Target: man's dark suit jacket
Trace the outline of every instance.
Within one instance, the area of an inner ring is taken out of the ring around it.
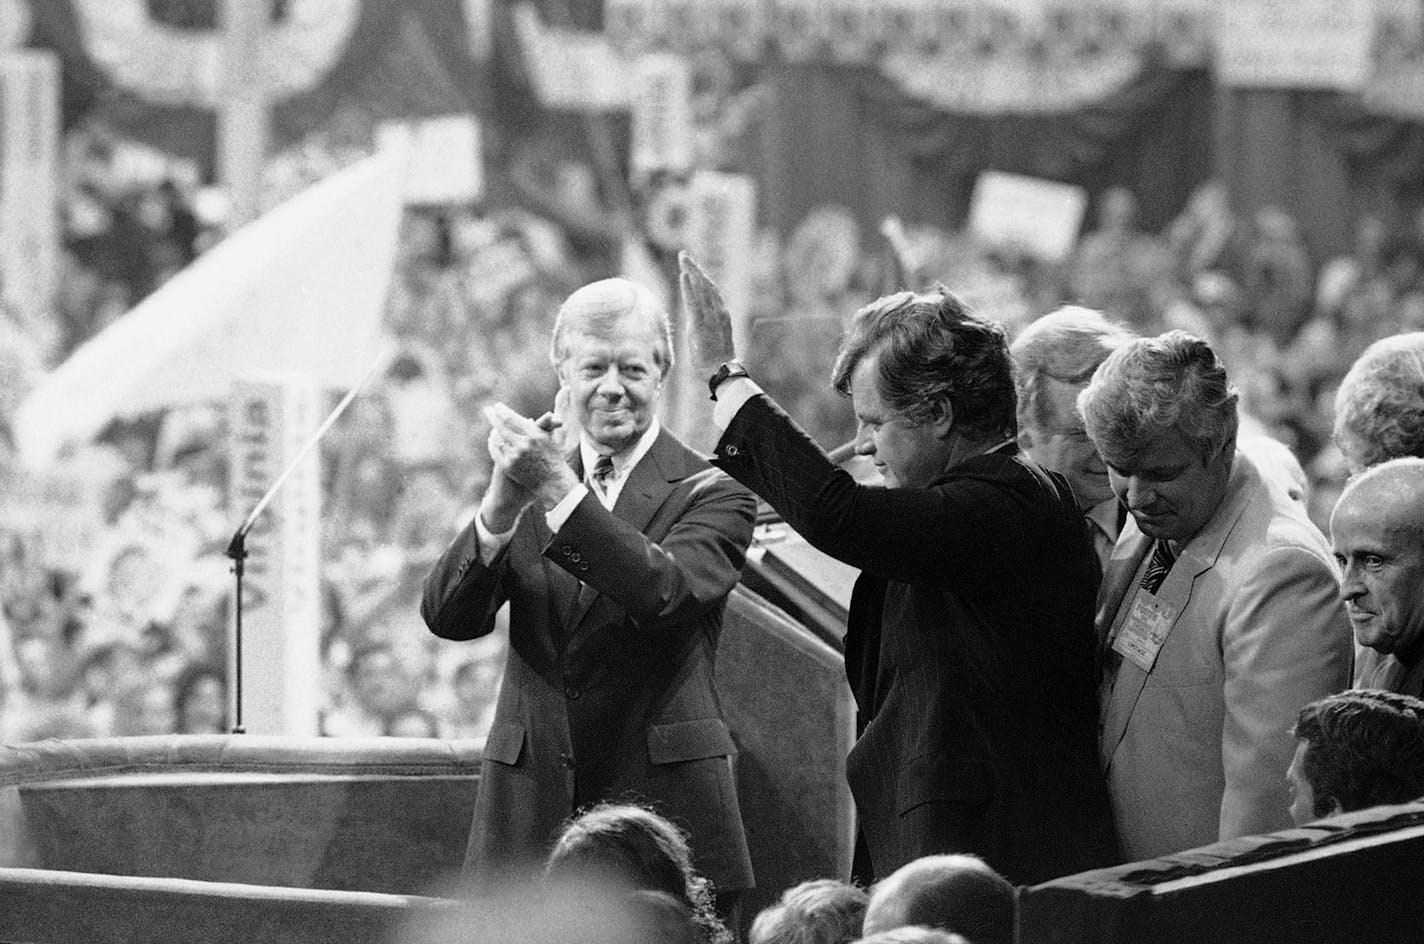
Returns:
[[[1017,455],[1013,445],[969,459],[921,490],[861,486],[830,460],[773,402],[758,394],[739,410],[717,446],[713,462],[766,499],[807,541],[862,571],[852,595],[846,640],[846,669],[858,706],[858,738],[847,759],[847,773],[872,874],[858,861],[860,879],[881,878],[919,856],[950,852],[974,852],[1015,883],[1030,883],[1115,862],[1116,848],[1105,784],[1097,762],[1093,615],[1098,576],[1090,538],[1067,483]]]
[[[556,535],[536,507],[524,511],[510,543],[488,568],[480,563],[474,522],[462,531],[426,580],[421,613],[434,634],[457,641],[490,633],[498,607],[510,601],[510,648],[493,726],[487,741],[465,869],[479,885],[506,880],[539,867],[560,824],[582,805],[603,799],[643,799],[689,831],[696,867],[722,892],[751,888],[752,872],[730,766],[735,749],[713,688],[715,655],[726,598],[738,580],[755,521],[754,497],[663,430],[627,480],[611,514],[590,492]]]

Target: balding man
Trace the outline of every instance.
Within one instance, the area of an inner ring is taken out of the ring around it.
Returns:
[[[1342,569],[1341,593],[1358,645],[1355,678],[1356,688],[1381,689],[1424,698],[1424,458],[1405,457],[1374,466],[1348,482],[1330,519],[1331,535],[1335,556]]]
[[[927,856],[906,864],[873,887],[864,920],[864,934],[868,936],[906,926],[927,926],[957,933],[977,944],[1012,944],[1014,936],[1014,886],[974,855],[954,854]]]
[[[1104,567],[1125,521],[1126,511],[1111,488],[1107,467],[1086,432],[1076,401],[1099,365],[1116,349],[1136,335],[1094,309],[1067,305],[1032,322],[1018,336],[1011,347],[1014,363],[1020,446],[1034,461],[1066,478],[1092,533],[1096,554]]]
[[[728,594],[737,582],[754,525],[755,499],[660,426],[656,410],[673,358],[667,314],[647,289],[624,279],[609,279],[580,288],[562,305],[555,322],[551,358],[560,379],[571,449],[556,441],[558,418],[523,418],[499,403],[487,410],[493,472],[476,516],[439,560],[426,582],[421,614],[434,634],[466,641],[491,632],[500,606],[510,603],[510,645],[496,715],[486,744],[466,866],[478,888],[537,869],[558,826],[581,806],[606,798],[646,800],[689,832],[697,869],[712,880],[722,898],[752,885],[751,867],[732,777],[733,744],[714,692],[714,657]]]

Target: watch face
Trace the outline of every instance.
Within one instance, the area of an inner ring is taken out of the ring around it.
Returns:
[[[728,361],[719,366],[709,380],[709,388],[712,395],[712,399],[716,400],[716,390],[721,383],[730,378],[749,375],[738,361]]]

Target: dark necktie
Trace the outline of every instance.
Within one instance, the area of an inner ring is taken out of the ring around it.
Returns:
[[[611,456],[599,454],[596,460],[594,466],[589,475],[590,480],[599,493],[600,500],[606,502],[608,481],[613,474],[614,468]],[[574,597],[572,610],[569,617],[570,625],[581,610],[595,595],[594,589],[580,579],[578,592]]]
[[[610,455],[598,455],[591,474],[591,479],[603,497],[607,496],[608,479],[612,476],[615,469]]]
[[[1155,594],[1173,565],[1175,557],[1166,540],[1160,538],[1155,542],[1153,553],[1142,579],[1141,587]]]

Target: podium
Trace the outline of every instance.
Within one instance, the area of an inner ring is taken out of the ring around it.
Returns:
[[[0,940],[60,944],[76,941],[226,942],[389,942],[413,911],[439,904],[423,894],[460,869],[477,785],[479,754],[472,742],[387,738],[292,738],[245,735],[177,735],[44,742],[0,748]]]
[[[1152,860],[1078,874],[1020,890],[1018,940],[1024,944],[1268,944],[1336,944],[1347,941],[1395,944],[1424,940],[1424,899],[1416,887],[1424,850],[1424,802],[1340,814],[1296,829],[1227,841]]]

